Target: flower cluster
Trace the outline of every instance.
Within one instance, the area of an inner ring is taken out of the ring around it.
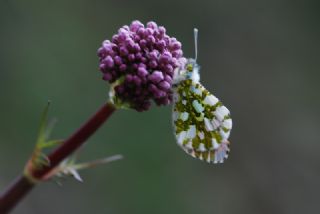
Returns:
[[[120,28],[117,34],[113,36],[111,41],[105,40],[102,45],[98,50],[98,54],[100,63],[100,69],[103,74],[103,79],[112,84],[113,95],[112,99],[116,98],[122,103],[127,104],[138,111],[148,110],[153,99],[157,105],[166,105],[171,103],[172,99],[172,92],[171,90],[174,71],[180,64],[183,53],[181,49],[181,43],[176,38],[170,37],[166,34],[166,28],[159,26],[154,22],[149,22],[145,27],[140,21],[133,21],[130,26],[124,26]]]

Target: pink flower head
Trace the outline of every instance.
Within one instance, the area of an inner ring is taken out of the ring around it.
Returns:
[[[105,40],[102,45],[98,50],[99,62],[99,66],[105,80],[112,84],[113,100],[117,100],[128,105],[138,111],[144,111],[149,109],[152,99],[158,105],[167,105],[171,103],[172,99],[172,92],[171,90],[174,71],[180,64],[183,53],[181,47],[181,43],[176,38],[167,36],[165,27],[159,26],[154,22],[148,22],[145,27],[140,21],[133,21],[130,26],[124,26],[119,29],[118,33],[113,36],[111,40]]]

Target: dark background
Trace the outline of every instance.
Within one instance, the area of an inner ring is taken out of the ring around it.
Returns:
[[[81,161],[122,153],[126,159],[108,165],[82,172],[83,184],[68,178],[61,188],[52,182],[40,185],[14,210],[15,214],[98,213],[137,214],[143,213],[224,214],[319,213],[320,169],[319,93],[320,87],[319,38],[319,1],[286,1],[282,0],[246,1],[230,0],[200,1],[117,1],[87,0],[69,1],[61,0],[49,1],[1,0],[0,7],[0,190],[4,188],[22,169],[34,146],[40,114],[49,98],[52,102],[49,116],[59,119],[52,138],[65,138],[77,128],[107,100],[108,86],[100,77],[96,52],[103,39],[110,38],[121,26],[138,19],[145,23],[151,19],[166,27],[169,35],[177,37],[182,43],[185,56],[194,57],[193,28],[199,28],[199,63],[202,67],[201,74],[203,85],[221,99],[231,111],[234,123],[234,127],[231,135],[232,149],[230,157],[224,165],[210,165],[187,156],[175,143],[171,125],[171,107],[153,108],[149,112],[118,111],[110,119],[90,140],[81,153]]]

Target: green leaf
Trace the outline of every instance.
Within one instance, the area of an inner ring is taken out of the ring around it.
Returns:
[[[101,159],[91,161],[83,163],[75,164],[72,167],[77,170],[81,170],[95,167],[101,165],[109,163],[115,161],[123,159],[123,156],[121,155],[115,155],[113,156]]]
[[[37,146],[42,144],[45,141],[46,137],[47,118],[50,105],[50,103],[52,102],[48,101],[47,105],[44,110],[42,114],[40,119],[40,123],[38,135],[37,142]]]
[[[60,144],[64,141],[60,139],[58,140],[53,140],[45,141],[40,143],[39,146],[41,149],[50,148]]]

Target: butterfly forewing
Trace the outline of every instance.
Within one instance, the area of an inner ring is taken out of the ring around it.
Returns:
[[[213,95],[200,84],[200,83],[192,81],[191,78],[183,81],[175,88],[174,95],[173,118],[173,123],[177,144],[186,152],[194,157],[208,162],[221,163],[228,157],[229,147],[229,143],[228,139],[232,126],[232,122],[229,110]]]

